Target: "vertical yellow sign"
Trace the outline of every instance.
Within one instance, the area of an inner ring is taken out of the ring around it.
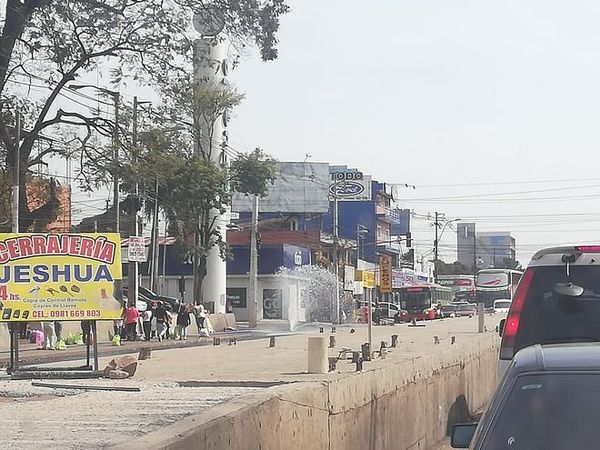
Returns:
[[[379,257],[380,281],[380,293],[392,293],[392,260],[390,256],[383,255]]]
[[[111,320],[120,318],[123,309],[121,253],[120,238],[118,233],[60,234],[33,234],[29,233],[9,234],[0,233],[0,321]]]

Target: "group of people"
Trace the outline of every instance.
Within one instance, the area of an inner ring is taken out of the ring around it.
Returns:
[[[144,340],[149,341],[155,337],[160,341],[171,338],[182,340],[186,340],[188,336],[188,328],[193,321],[196,325],[199,335],[209,335],[209,329],[207,315],[203,305],[199,302],[192,304],[181,303],[174,313],[170,304],[159,301],[150,303],[145,311],[139,312],[135,305],[129,305],[124,311],[122,320],[115,323],[115,335],[120,335],[122,339],[133,341],[137,340],[138,335],[142,335]],[[170,332],[174,325],[173,334]]]

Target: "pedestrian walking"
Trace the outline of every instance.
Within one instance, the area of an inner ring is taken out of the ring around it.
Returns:
[[[82,320],[80,324],[82,332],[82,336],[83,342],[87,344],[89,341],[91,330],[91,321],[89,320]]]
[[[198,331],[198,334],[201,334],[201,331],[204,327],[204,325],[206,317],[206,313],[203,305],[198,301],[196,301],[196,303],[194,307],[194,313],[197,327]]]
[[[156,320],[157,332],[156,330],[158,340],[159,342],[163,340],[167,328],[165,323],[166,319],[166,310],[163,304],[160,300],[157,307],[154,312],[154,316]]]
[[[171,338],[171,327],[173,324],[173,318],[172,311],[170,305],[166,304],[165,307],[165,323],[166,329],[165,336],[166,340]]]
[[[57,341],[60,340],[62,340],[62,322],[58,321],[54,321],[54,324]]]
[[[151,339],[157,336],[157,324],[156,317],[155,313],[157,306],[156,302],[151,302],[151,309],[152,313],[151,324],[151,330],[150,337]]]
[[[151,328],[153,313],[149,306],[142,314],[142,324],[143,328],[144,338],[147,341],[149,341],[151,337]]]
[[[190,316],[189,311],[186,304],[182,303],[179,308],[177,315],[176,339],[177,337],[181,340],[187,340],[187,328],[190,324]]]
[[[56,343],[56,336],[55,331],[54,322],[43,322],[44,344],[43,348],[47,350],[54,350]]]
[[[124,320],[126,329],[127,339],[129,341],[135,341],[137,337],[137,332],[136,330],[139,317],[139,312],[135,306],[136,305],[131,305],[126,308],[124,315]]]

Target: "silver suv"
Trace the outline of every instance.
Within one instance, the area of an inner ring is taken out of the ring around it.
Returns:
[[[544,344],[578,342],[593,342],[600,341],[600,245],[558,247],[541,250],[534,255],[521,280],[514,296],[507,318],[501,321],[499,329],[502,336],[499,365],[499,375],[503,374],[514,356],[520,349],[536,344]]]

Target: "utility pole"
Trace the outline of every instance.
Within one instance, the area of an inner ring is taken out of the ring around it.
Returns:
[[[152,255],[150,279],[150,289],[154,292],[156,292],[158,287],[159,269],[159,253],[158,238],[159,216],[159,205],[158,201],[159,187],[158,178],[155,179],[155,190],[154,207],[151,244],[152,248]]]
[[[437,269],[439,252],[438,251],[439,245],[438,247],[439,240],[438,236],[439,226],[439,213],[435,211],[435,219],[434,226],[435,230],[434,251],[434,283],[438,282],[437,281]]]
[[[334,186],[334,200],[333,229],[333,258],[335,282],[335,299],[334,303],[335,307],[335,311],[331,318],[333,324],[340,324],[339,315],[340,299],[339,276],[339,270],[338,243],[339,239],[338,232],[339,212],[338,203],[337,186]]]
[[[479,299],[479,296],[477,295],[477,291],[475,291],[476,297],[477,306],[478,322],[478,332],[483,334],[485,326],[484,307],[485,303]],[[473,258],[474,276],[476,279],[477,271],[477,238],[476,233],[474,228],[473,233]]]
[[[259,197],[254,195],[252,207],[251,240],[249,276],[249,301],[250,305],[249,324],[250,328],[257,328],[258,296],[258,253],[257,244],[258,222]]]
[[[19,233],[20,218],[19,214],[20,194],[20,157],[21,159],[20,148],[21,120],[19,107],[17,105],[15,113],[15,153],[16,155],[15,168],[12,205],[12,229],[13,233]],[[19,365],[18,357],[19,337],[16,325],[16,323],[9,323],[10,343],[10,365],[11,371],[18,369]]]
[[[137,304],[138,294],[138,265],[137,261],[132,261],[130,256],[128,266],[128,296],[129,304],[134,306]],[[132,129],[132,158],[134,167],[136,166],[138,154],[137,149],[137,135],[138,117],[137,113],[138,107],[138,100],[137,96],[134,96],[133,106]],[[138,218],[139,196],[139,183],[136,176],[135,185],[135,197],[134,218],[130,235],[138,237]]]
[[[113,162],[114,166],[113,183],[113,196],[115,208],[115,231],[120,234],[120,210],[119,187],[118,171],[119,157],[119,111],[120,95],[117,91],[113,93],[114,104],[115,124],[113,132]]]
[[[473,231],[473,267],[474,275],[476,275],[477,271],[477,239],[475,229]]]
[[[17,105],[15,113],[15,151],[15,169],[13,190],[12,209],[12,229],[13,233],[18,233],[19,229],[20,215],[19,217],[20,189],[20,157],[21,159],[20,150],[20,143],[21,125],[20,110]]]

